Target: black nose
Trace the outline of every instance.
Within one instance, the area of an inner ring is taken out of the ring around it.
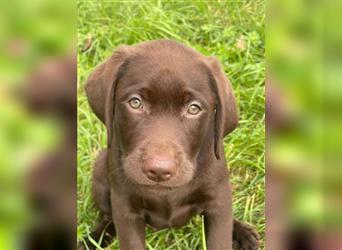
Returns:
[[[170,179],[174,176],[176,170],[176,166],[175,161],[171,158],[170,158],[163,156],[154,156],[145,160],[143,164],[142,170],[145,175],[151,180],[158,182],[168,181]]]

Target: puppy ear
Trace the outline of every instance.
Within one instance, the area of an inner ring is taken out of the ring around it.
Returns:
[[[214,125],[214,149],[216,158],[220,160],[220,144],[223,138],[237,127],[238,123],[238,115],[237,106],[232,87],[230,82],[225,75],[223,68],[215,57],[207,57],[207,65],[210,70],[210,82],[214,92],[216,96],[216,107]]]
[[[113,123],[114,109],[114,94],[116,86],[120,76],[120,72],[122,72],[126,64],[128,58],[129,52],[129,46],[122,46],[115,51],[111,57],[101,64],[96,67],[90,75],[87,80],[85,85],[85,89],[87,96],[89,104],[92,109],[98,118],[100,120],[106,125],[107,131],[107,141],[108,147],[110,147],[112,138]]]

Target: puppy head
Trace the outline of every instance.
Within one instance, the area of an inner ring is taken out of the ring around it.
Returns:
[[[87,81],[86,88],[89,102],[98,118],[107,126],[108,142],[108,147],[117,147],[120,152],[122,167],[127,178],[139,185],[150,186],[177,187],[182,186],[190,182],[196,173],[196,161],[200,152],[206,154],[213,154],[218,160],[223,153],[222,141],[223,137],[235,128],[238,121],[235,100],[231,87],[216,59],[208,58],[185,46],[172,41],[160,40],[147,42],[132,46],[119,48],[110,59],[96,68]]]

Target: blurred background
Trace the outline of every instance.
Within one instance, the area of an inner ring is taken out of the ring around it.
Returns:
[[[342,15],[342,1],[312,1],[282,0],[280,1],[269,1],[267,6],[266,37],[267,78],[266,83],[266,152],[267,156],[266,187],[266,249],[316,249],[342,249],[342,109],[342,31],[341,27]]]
[[[61,0],[44,1],[40,0],[25,1],[15,0],[13,1],[0,1],[0,249],[75,249],[76,243],[75,229],[76,219],[75,203],[76,197],[76,59],[74,54],[76,37],[76,2]]]
[[[24,1],[0,1],[0,249],[75,249],[76,211],[76,62],[74,54],[76,47],[76,2],[63,0],[44,1],[40,0]],[[266,6],[266,57],[267,61],[266,88],[266,150],[267,154],[266,187],[266,249],[276,250],[289,249],[342,249],[342,178],[341,153],[342,139],[342,47],[342,7],[340,1],[269,0]]]

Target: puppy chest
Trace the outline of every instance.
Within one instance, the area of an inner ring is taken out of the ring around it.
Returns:
[[[190,219],[194,215],[200,211],[194,205],[188,204],[173,206],[167,203],[162,204],[153,204],[154,206],[147,206],[144,210],[144,214],[145,222],[153,228],[159,230],[165,228],[175,227],[179,227],[185,225]]]

